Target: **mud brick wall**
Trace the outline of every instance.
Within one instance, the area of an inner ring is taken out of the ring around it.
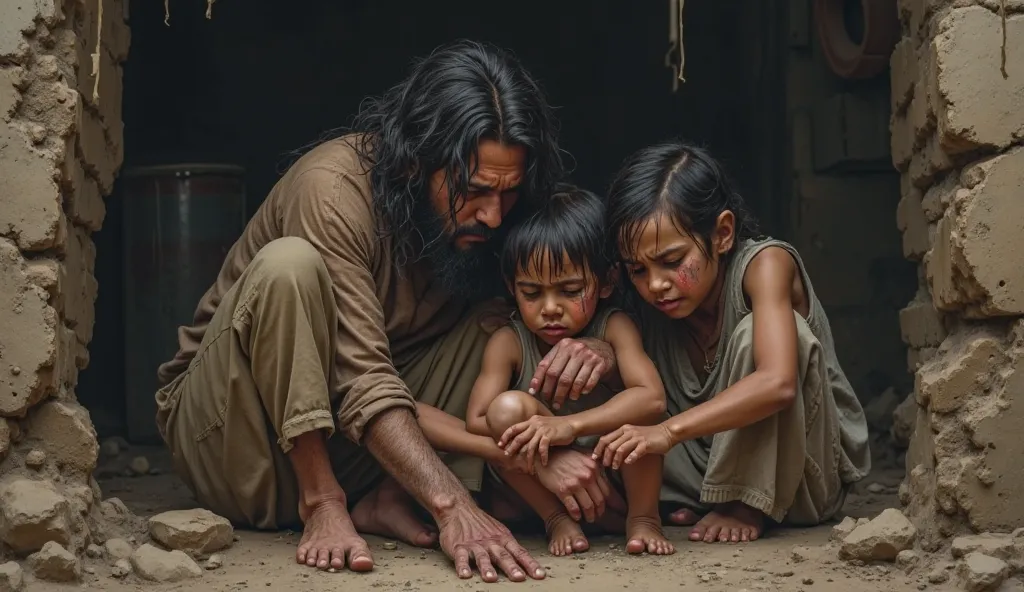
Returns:
[[[109,194],[122,159],[121,64],[127,57],[129,37],[122,0],[6,0],[0,4],[0,360],[0,537],[5,555],[25,556],[53,539],[74,552],[99,535],[91,518],[98,511],[99,491],[91,477],[98,456],[96,436],[87,411],[75,401],[77,373],[89,363],[88,344],[92,340],[97,283],[93,275],[96,253],[90,235],[100,228],[105,214],[103,196]],[[94,73],[94,53],[99,79]]]
[[[899,6],[903,35],[891,58],[893,99],[891,125],[893,162],[901,174],[901,198],[897,216],[905,256],[919,264],[919,291],[900,315],[901,334],[909,347],[908,365],[915,378],[913,401],[906,403],[915,424],[907,459],[908,478],[899,492],[910,516],[920,528],[925,548],[939,548],[946,536],[966,531],[1009,531],[1024,524],[1020,493],[1024,483],[1019,461],[1024,455],[1024,162],[1024,18],[1024,2],[1007,0],[1005,78],[1002,72],[1002,24],[999,1],[900,0]]]

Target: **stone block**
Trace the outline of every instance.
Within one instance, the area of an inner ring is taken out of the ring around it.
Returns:
[[[948,205],[955,199],[957,191],[961,189],[958,184],[959,176],[951,174],[928,189],[921,200],[922,209],[928,222],[936,222],[941,219]]]
[[[966,152],[981,147],[1004,148],[1024,137],[1024,15],[1008,15],[1006,23],[1006,69],[1009,77],[1004,78],[1000,72],[1002,23],[999,15],[976,5],[951,11],[941,21],[938,34],[932,45],[937,66],[937,89],[944,102],[938,114],[938,128],[943,146],[948,153]]]
[[[0,334],[0,351],[4,352],[0,360],[0,377],[4,381],[0,388],[0,416],[23,416],[28,408],[55,390],[53,370],[57,360],[59,318],[54,308],[49,305],[47,292],[33,282],[27,273],[25,263],[16,246],[7,240],[0,239],[0,324],[4,329]]]
[[[0,4],[0,58],[9,58],[19,62],[29,54],[29,47],[24,34],[35,30],[35,18],[40,15],[38,3],[34,0],[9,0]]]
[[[96,434],[91,422],[88,411],[76,403],[51,400],[41,405],[30,414],[28,432],[29,438],[39,439],[39,444],[56,464],[66,471],[74,471],[87,475],[95,469],[99,453],[99,447]]]
[[[891,112],[895,114],[904,111],[913,96],[915,84],[918,78],[917,55],[916,45],[913,39],[904,37],[896,45],[890,57],[891,86],[892,96]]]
[[[64,310],[65,322],[74,329],[80,341],[84,344],[90,343],[93,333],[94,319],[95,315],[94,306],[98,291],[98,284],[92,272],[95,264],[95,246],[86,231],[79,227],[74,227],[69,238],[67,253],[62,265],[64,279],[63,286],[64,299],[66,304]]]
[[[927,189],[938,177],[954,168],[954,163],[939,143],[938,138],[933,134],[929,134],[917,150],[913,153],[908,170],[911,176],[913,184],[923,190]]]
[[[915,139],[912,126],[906,115],[902,114],[893,114],[890,123],[890,128],[891,144],[890,148],[893,165],[898,171],[907,171],[914,155]]]
[[[967,314],[972,317],[985,317],[1024,314],[1024,268],[1017,259],[1008,255],[1024,248],[1024,201],[1020,197],[1024,191],[1024,148],[1019,148],[965,168],[960,181],[969,191],[957,191],[953,205],[947,209],[938,227],[933,251],[929,260],[928,271],[937,308],[944,310],[968,309]]]
[[[998,590],[1011,571],[1010,567],[1005,561],[976,552],[967,555],[957,567],[957,572],[960,578],[962,588],[967,592],[985,592]]]
[[[81,563],[77,557],[59,544],[51,541],[45,544],[42,549],[29,557],[27,563],[37,579],[45,581],[62,582],[72,582],[80,580],[82,575]]]
[[[898,510],[889,508],[885,510],[878,516],[866,524],[859,526],[844,538],[839,553],[840,558],[844,559],[868,561],[894,561],[899,553],[912,547],[917,535],[917,528]]]
[[[973,552],[979,552],[989,556],[1005,560],[1015,559],[1016,553],[1014,542],[1011,536],[1007,534],[986,533],[975,535],[960,536],[953,539],[951,546],[951,553],[954,558],[962,558]]]
[[[34,481],[17,477],[5,480],[0,486],[0,537],[7,546],[17,554],[25,555],[40,550],[47,542],[55,542],[66,546],[71,540],[71,533],[67,500],[57,492],[50,482],[42,481]]]
[[[93,72],[91,53],[93,49],[80,44],[78,61],[80,65],[78,75],[78,91],[81,95],[84,103],[96,111],[109,131],[116,128],[112,125],[121,120],[123,90],[122,77],[122,68],[112,55],[106,51],[101,52],[99,63],[99,86],[96,88],[96,77]],[[110,140],[119,142],[121,139],[112,136]],[[98,93],[95,97],[94,90]]]
[[[917,60],[916,68],[918,77],[915,84],[912,98],[907,107],[907,117],[914,131],[914,136],[919,142],[924,140],[933,133],[936,127],[936,108],[939,103],[936,90],[936,81],[937,71],[933,53],[926,49],[916,54]]]
[[[993,361],[986,372],[992,376],[991,393],[975,405],[962,418],[966,431],[970,434],[973,447],[983,450],[983,456],[965,472],[957,489],[958,502],[967,514],[971,526],[978,532],[1005,532],[1024,526],[1024,507],[1019,502],[1020,491],[1024,486],[1024,475],[1020,470],[1020,459],[1024,452],[1024,444],[1018,436],[1024,429],[1024,404],[1021,399],[1024,392],[1024,321],[1018,320],[1013,323],[1012,338],[1006,359]]]
[[[903,256],[913,261],[919,261],[930,248],[929,231],[929,225],[923,209],[920,192],[916,189],[904,194],[897,206],[897,225],[902,232]]]
[[[23,251],[38,251],[62,247],[62,243],[66,236],[66,222],[62,211],[60,191],[54,179],[57,174],[51,161],[31,147],[23,134],[9,124],[0,123],[0,234],[14,238]]]
[[[77,137],[77,145],[83,157],[83,163],[87,170],[91,172],[98,182],[102,195],[108,195],[112,190],[115,176],[119,168],[123,155],[119,150],[118,145],[109,140],[107,130],[99,116],[88,110],[82,109],[80,131]],[[119,133],[119,127],[114,134]]]
[[[149,531],[152,538],[169,549],[201,554],[207,554],[225,549],[233,544],[233,528],[229,520],[204,509],[168,511],[149,518]]]
[[[106,213],[105,204],[98,185],[96,181],[86,174],[84,167],[78,158],[67,158],[64,164],[63,171],[63,185],[65,189],[67,213],[75,223],[79,224],[92,232],[100,231]]]
[[[966,399],[983,395],[991,388],[991,382],[995,377],[993,370],[994,366],[1005,360],[1003,337],[992,327],[973,327],[950,335],[943,343],[936,356],[921,367],[915,378],[915,389],[919,395],[929,402],[929,409],[934,412],[947,413],[958,409]]]
[[[170,583],[201,577],[203,572],[193,559],[181,551],[164,551],[149,544],[144,544],[135,551],[131,558],[131,565],[138,576],[143,579],[148,581]]]
[[[899,316],[900,325],[903,342],[915,348],[922,348],[940,345],[946,336],[946,332],[941,315],[934,307],[930,300],[916,299],[905,308],[900,311]]]
[[[103,28],[102,33],[103,49],[111,55],[117,63],[123,62],[127,58],[130,44],[130,29],[124,19],[125,8],[124,3],[128,0],[87,0],[77,2],[80,18],[76,19],[74,30],[81,45],[91,54],[96,50],[97,25],[99,5],[103,1]]]
[[[9,122],[21,99],[19,88],[23,82],[23,71],[19,68],[9,67],[7,68],[0,68],[0,121]]]

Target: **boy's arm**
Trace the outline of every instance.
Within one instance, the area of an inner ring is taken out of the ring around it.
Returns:
[[[492,437],[486,419],[487,411],[491,403],[502,393],[507,391],[521,355],[521,349],[517,335],[511,328],[502,327],[490,337],[485,347],[480,373],[473,386],[467,408],[466,430],[472,435]]]
[[[431,406],[421,403],[417,403],[418,422],[431,446],[437,450],[450,453],[471,455],[483,459],[488,462],[494,464],[504,463],[506,458],[503,452],[489,436],[480,436],[469,433],[466,428],[466,423],[454,416]]]
[[[605,335],[606,341],[613,347],[624,389],[600,406],[566,417],[572,426],[575,437],[606,434],[626,424],[648,425],[662,421],[666,408],[666,402],[664,388],[656,367],[644,350],[638,327],[625,313],[615,312],[609,317]]]

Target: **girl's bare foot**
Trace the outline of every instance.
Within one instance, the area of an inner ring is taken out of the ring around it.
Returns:
[[[655,516],[632,516],[627,518],[626,525],[627,542],[626,547],[627,552],[631,554],[639,554],[645,551],[654,555],[669,555],[675,553],[675,547],[665,536],[662,530],[660,517]]]
[[[669,514],[668,521],[672,524],[678,526],[688,526],[696,524],[700,520],[700,516],[693,511],[687,508],[681,508]]]
[[[352,520],[358,532],[394,538],[418,547],[433,547],[437,542],[437,532],[417,518],[412,507],[413,499],[395,482],[389,477],[378,487],[358,502],[352,511]]]
[[[707,543],[720,542],[748,542],[757,540],[763,531],[764,514],[757,510],[740,502],[730,502],[720,505],[713,511],[700,520],[691,530],[689,537],[691,541],[702,541]]]
[[[578,552],[589,550],[589,542],[578,523],[565,513],[559,513],[547,521],[545,528],[548,534],[549,542],[549,551],[556,556],[566,556]]]
[[[346,507],[344,495],[340,494],[335,498],[326,498],[299,507],[299,513],[304,525],[303,533],[296,555],[297,563],[303,564],[323,570],[348,568],[353,571],[364,572],[372,570],[374,563],[367,544],[357,533]]]

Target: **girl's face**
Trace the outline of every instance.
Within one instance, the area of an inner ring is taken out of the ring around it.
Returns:
[[[518,269],[512,289],[522,318],[528,329],[548,345],[553,345],[563,338],[574,337],[582,331],[594,316],[599,300],[610,295],[613,286],[609,285],[602,288],[601,284],[591,271],[578,268],[569,258],[564,256],[560,273],[554,273],[546,254],[540,258],[541,266],[531,265],[529,269]]]
[[[643,299],[673,319],[687,318],[703,304],[716,285],[722,255],[729,252],[734,242],[734,215],[727,210],[719,215],[710,245],[703,245],[700,237],[692,237],[678,228],[678,224],[667,214],[656,215],[643,223],[635,246],[622,254],[631,281]]]

